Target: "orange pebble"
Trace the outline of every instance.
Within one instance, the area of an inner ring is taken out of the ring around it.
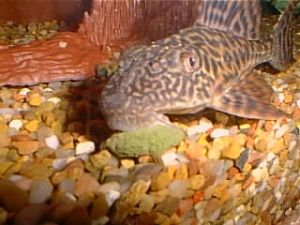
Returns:
[[[194,202],[193,199],[189,198],[190,199],[186,199],[180,200],[179,207],[177,212],[179,216],[181,216],[185,215],[188,211],[192,209],[193,207]]]
[[[241,173],[237,173],[235,176],[235,179],[239,181],[241,181],[245,179],[245,175]]]
[[[251,149],[252,148],[253,148],[255,143],[254,138],[250,137],[247,137],[246,142],[246,147]]]
[[[277,177],[271,177],[270,179],[270,183],[269,181],[271,187],[274,188],[277,186],[280,181],[281,180]]]
[[[198,143],[190,143],[185,153],[189,159],[197,159],[201,157],[203,157],[204,154],[205,156],[206,149],[205,151],[205,147],[202,146]]]
[[[243,191],[244,190],[248,188],[254,181],[254,180],[253,176],[249,176],[244,182],[242,186]]]
[[[235,177],[238,172],[239,174],[239,170],[235,167],[232,167],[228,169],[227,175],[228,179],[231,179]]]
[[[255,122],[253,123],[252,123],[247,133],[248,136],[252,136],[255,132],[257,127],[257,124],[259,123]]]
[[[300,118],[300,108],[296,108],[293,112],[292,114],[292,118],[295,120],[299,120]]]
[[[23,102],[25,100],[26,96],[24,95],[19,94],[15,94],[13,97],[14,100],[18,102]]]
[[[198,192],[194,192],[196,193],[194,194],[192,199],[194,204],[195,204],[203,200],[204,198],[204,192],[200,191],[196,191]]]

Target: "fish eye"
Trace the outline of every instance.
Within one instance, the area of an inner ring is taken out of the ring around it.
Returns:
[[[189,57],[189,65],[192,67],[194,67],[196,63],[195,59],[193,58],[195,57]]]
[[[191,73],[198,69],[199,65],[199,61],[198,57],[197,57],[192,53],[188,52],[184,52],[180,54],[180,59],[183,66],[183,70],[188,73]]]

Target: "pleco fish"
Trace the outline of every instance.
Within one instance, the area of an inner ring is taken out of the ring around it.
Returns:
[[[278,21],[274,28],[272,40],[264,40],[260,39],[261,10],[259,1],[253,0],[217,0],[215,1],[200,1],[198,8],[198,17],[192,26],[164,39],[156,41],[148,46],[144,45],[132,47],[122,53],[119,72],[112,77],[104,88],[100,98],[100,107],[110,128],[125,131],[131,131],[159,124],[171,125],[169,118],[163,114],[187,114],[198,112],[208,107],[234,115],[249,118],[271,120],[286,117],[285,113],[275,108],[269,101],[272,90],[266,83],[255,74],[254,67],[263,62],[269,62],[275,68],[279,70],[285,70],[292,60],[292,41],[291,22],[298,0],[292,0]]]

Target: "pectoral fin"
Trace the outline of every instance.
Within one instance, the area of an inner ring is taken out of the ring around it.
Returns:
[[[234,85],[228,90],[224,91],[223,95],[215,98],[212,102],[210,107],[223,112],[242,117],[256,119],[261,119],[272,120],[282,118],[288,118],[287,114],[278,109],[269,102],[269,98],[272,92],[271,88],[262,80],[254,75],[249,75],[247,79],[238,84]]]

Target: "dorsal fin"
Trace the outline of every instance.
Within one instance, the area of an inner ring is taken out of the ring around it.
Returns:
[[[259,39],[260,32],[261,12],[261,8],[259,0],[200,0],[199,3],[197,15],[194,25],[203,25],[215,29],[230,32],[236,35],[250,39]]]

